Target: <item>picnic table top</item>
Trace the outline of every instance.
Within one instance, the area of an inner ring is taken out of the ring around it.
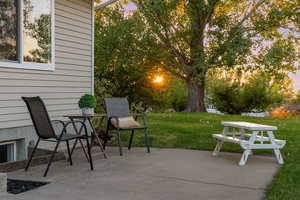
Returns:
[[[248,122],[244,122],[228,121],[223,121],[220,123],[224,126],[229,127],[239,128],[254,131],[274,131],[278,129],[276,126],[265,125],[261,124],[252,123]]]

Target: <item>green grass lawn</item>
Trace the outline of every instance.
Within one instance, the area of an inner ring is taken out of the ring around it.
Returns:
[[[284,156],[285,164],[283,165],[271,184],[268,186],[267,193],[268,200],[300,200],[300,117],[297,117],[289,119],[275,119],[266,117],[264,118],[249,117],[234,115],[222,115],[203,113],[168,113],[166,114],[152,114],[148,115],[149,119],[150,137],[152,147],[169,148],[182,148],[189,149],[208,150],[212,151],[216,143],[214,139],[211,136],[212,133],[218,133],[222,130],[221,121],[245,121],[278,126],[279,130],[275,132],[275,137],[281,139],[287,140],[287,143],[282,152]],[[242,149],[238,145],[227,143],[226,142],[221,151],[234,152],[242,152]],[[143,146],[144,142],[143,133],[135,134],[134,145],[137,146]],[[263,154],[271,154],[272,150],[266,150],[262,151],[254,151],[254,153]],[[127,132],[122,140],[125,141],[129,138]]]

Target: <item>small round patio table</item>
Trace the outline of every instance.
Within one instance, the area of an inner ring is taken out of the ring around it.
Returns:
[[[99,119],[102,121],[106,118],[106,114],[102,114],[86,115],[79,114],[77,115],[64,115],[64,117],[69,118],[72,123],[74,129],[76,134],[80,135],[83,130],[83,126],[81,126],[78,130],[78,128],[75,123],[76,120],[79,120],[86,124],[87,123],[88,123],[91,129],[91,138],[92,142],[90,147],[92,150],[93,145],[93,141],[95,138],[97,142],[101,152],[103,154],[104,158],[107,158],[107,156],[104,149],[100,138],[97,132],[93,123],[92,124],[92,119]],[[71,156],[76,146],[79,140],[75,140],[74,144],[71,151]],[[89,160],[85,150],[84,151],[85,155],[88,160]]]

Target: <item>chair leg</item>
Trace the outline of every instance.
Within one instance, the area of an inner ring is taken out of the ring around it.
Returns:
[[[90,138],[91,138],[90,147],[92,151],[92,149],[94,145],[94,141],[95,143],[94,138],[94,136],[92,132]]]
[[[73,164],[71,154],[69,142],[70,141],[66,140],[67,148],[68,152],[69,160],[71,167]]]
[[[40,138],[38,138],[38,140],[32,152],[31,153],[30,157],[25,168],[25,171],[27,171],[29,167],[33,157],[35,153],[37,148],[40,141]]]
[[[150,149],[148,137],[148,129],[146,129],[148,128],[144,129],[144,132],[145,136],[144,136],[146,148],[147,148],[147,152],[150,153]]]
[[[108,140],[104,138],[103,143],[103,148],[105,151],[107,141]]]
[[[134,130],[132,130],[130,137],[129,143],[128,150],[130,150],[132,146],[132,143],[134,135]]]
[[[58,147],[60,143],[60,141],[58,140],[54,150],[49,161],[46,169],[44,173],[44,177],[46,177],[49,169],[51,165],[55,155],[57,151]]]
[[[109,128],[109,122],[107,122],[107,125],[105,134],[103,140],[103,148],[105,151],[107,140],[108,142]]]
[[[122,148],[121,137],[120,131],[118,131],[118,137],[117,135],[118,139],[118,143],[120,156],[124,155],[123,154]]]
[[[88,137],[86,137],[86,141],[88,150],[89,161],[91,170],[94,170],[93,162],[91,154],[91,150]]]

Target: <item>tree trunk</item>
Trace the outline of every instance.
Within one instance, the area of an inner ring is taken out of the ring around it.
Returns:
[[[188,112],[206,112],[205,103],[204,105],[205,89],[205,82],[206,81],[202,80],[197,82],[191,81],[187,82],[188,92],[188,100],[186,110]]]

